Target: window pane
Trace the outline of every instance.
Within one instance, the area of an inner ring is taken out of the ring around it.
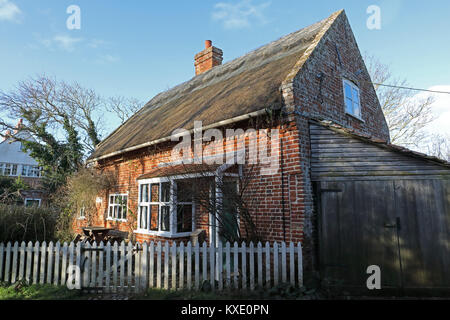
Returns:
[[[162,206],[161,209],[161,231],[170,231],[170,206]]]
[[[145,185],[141,185],[141,197],[140,201],[143,202],[148,202],[148,184],[143,184]]]
[[[121,206],[117,206],[117,217],[118,219],[122,219],[122,211],[123,207]]]
[[[159,205],[151,205],[150,208],[150,230],[157,231],[158,231],[158,221],[159,209]]]
[[[345,93],[345,98],[353,99],[352,98],[352,89],[349,83],[345,82],[344,81]]]
[[[152,184],[151,187],[151,202],[159,202],[159,184]]]
[[[178,205],[177,208],[177,232],[191,232],[192,230],[192,205]]]
[[[17,175],[17,166],[15,163],[12,167],[12,170],[11,175],[15,175],[13,176]]]
[[[108,217],[112,218],[112,214],[113,208],[114,207],[110,206],[109,207]]]
[[[109,204],[113,204],[114,202],[114,196],[111,195],[109,198]]]
[[[170,183],[168,182],[166,182],[161,184],[161,202],[169,202],[170,200]]]
[[[118,206],[113,206],[113,218],[117,218],[118,216]]]
[[[147,229],[147,221],[148,207],[146,206],[141,206],[140,209],[140,228],[143,229]]]
[[[177,202],[192,202],[193,194],[192,188],[190,184],[186,181],[177,181]]]
[[[345,100],[346,104],[346,112],[350,114],[353,114],[353,104],[351,100],[349,99],[347,99]]]

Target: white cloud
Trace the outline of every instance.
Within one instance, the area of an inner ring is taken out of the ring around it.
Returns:
[[[60,48],[69,52],[71,52],[75,49],[75,45],[83,40],[82,38],[75,38],[70,36],[64,35],[57,35],[52,39],[54,43],[56,43]]]
[[[21,14],[22,13],[18,6],[8,0],[0,0],[0,21],[2,20],[9,21],[18,22],[18,18]]]
[[[434,102],[431,107],[435,120],[429,124],[426,128],[427,131],[434,134],[446,134],[450,135],[450,94],[440,93],[430,93],[434,98]],[[429,90],[446,92],[450,92],[450,85],[439,85],[428,88]],[[422,93],[418,95],[426,96],[428,94],[422,94]]]
[[[242,28],[249,27],[254,20],[258,21],[260,23],[265,23],[268,21],[265,17],[263,12],[270,4],[270,2],[266,2],[257,4],[253,4],[253,0],[242,0],[234,4],[222,2],[218,3],[214,6],[214,10],[212,14],[212,19],[218,21],[222,21],[225,28],[230,29],[238,29]]]
[[[120,59],[120,57],[114,55],[106,54],[104,55],[99,55],[97,60],[96,61],[96,62],[101,64],[114,63],[119,61]]]

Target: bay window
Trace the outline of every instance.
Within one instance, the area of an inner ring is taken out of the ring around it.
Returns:
[[[194,230],[194,208],[192,196],[187,190],[187,182],[180,180],[170,180],[167,178],[154,178],[152,179],[139,181],[138,232],[151,234],[170,237],[183,236],[187,236]]]

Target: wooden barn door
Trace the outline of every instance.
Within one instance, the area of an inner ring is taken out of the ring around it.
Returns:
[[[446,180],[428,180],[358,181],[319,182],[317,190],[319,210],[319,239],[320,265],[323,278],[335,283],[350,286],[365,287],[368,276],[366,270],[369,265],[376,265],[380,267],[382,288],[450,288],[450,207],[450,182]]]
[[[320,262],[322,277],[332,285],[358,287],[366,287],[366,282],[369,275],[366,272],[368,266],[375,265],[380,266],[382,287],[400,287],[401,283],[399,268],[399,258],[397,240],[396,220],[393,182],[385,181],[340,181],[338,182],[320,182],[317,189],[319,200],[319,242]]]

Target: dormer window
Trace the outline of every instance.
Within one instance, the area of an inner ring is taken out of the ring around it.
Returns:
[[[351,115],[360,119],[361,119],[360,91],[359,88],[352,82],[348,80],[344,79],[343,82],[344,93],[345,105],[345,110],[347,114]]]

